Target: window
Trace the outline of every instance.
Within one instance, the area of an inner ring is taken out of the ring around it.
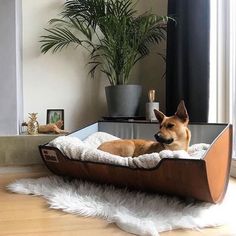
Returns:
[[[234,137],[236,136],[236,81],[235,83],[236,77],[236,13],[235,15],[236,4],[236,0],[211,0],[211,12],[210,49],[210,88],[209,111],[209,122],[229,122],[233,124],[234,128]],[[233,144],[233,157],[236,161],[236,138],[234,138]]]
[[[230,0],[229,13],[230,17],[229,26],[229,43],[230,41],[229,50],[229,68],[230,88],[230,102],[229,106],[231,107],[230,112],[230,120],[233,124],[234,128],[234,133],[233,138],[234,136],[233,145],[233,158],[236,159],[236,108],[236,81],[235,83],[236,77],[236,16],[235,12],[236,6],[236,1],[234,0]]]

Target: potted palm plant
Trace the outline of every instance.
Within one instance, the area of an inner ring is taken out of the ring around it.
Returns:
[[[110,86],[105,87],[109,114],[111,116],[135,116],[141,95],[141,86],[130,84],[130,73],[136,63],[150,53],[150,47],[159,43],[166,38],[166,24],[169,17],[155,15],[149,12],[139,15],[135,9],[135,5],[132,0],[69,0],[65,2],[63,10],[59,19],[52,19],[49,21],[50,27],[46,29],[46,34],[41,37],[41,52],[46,54],[49,50],[53,53],[60,51],[71,44],[85,48],[88,52],[88,63],[91,67],[89,72],[92,77],[96,77],[96,71],[100,70],[109,81]]]

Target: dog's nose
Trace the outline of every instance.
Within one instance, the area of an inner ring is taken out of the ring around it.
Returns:
[[[160,132],[159,132],[154,135],[154,136],[157,142],[163,143],[166,144],[170,144],[175,140],[173,138],[167,139],[166,139],[162,136]]]
[[[154,135],[154,136],[157,141],[160,141],[158,140],[162,139],[160,132],[159,132]]]

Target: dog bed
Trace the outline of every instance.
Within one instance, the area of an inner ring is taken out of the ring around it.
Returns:
[[[120,138],[104,132],[96,132],[88,137],[83,141],[76,137],[62,136],[55,139],[48,144],[50,146],[55,147],[61,151],[64,155],[71,159],[83,161],[87,161],[97,163],[109,164],[129,167],[132,168],[142,168],[146,169],[155,168],[162,158],[171,158],[194,159],[201,159],[210,145],[208,144],[196,144],[191,146],[187,152],[183,150],[173,151],[168,150],[164,150],[159,153],[155,152],[154,153],[141,155],[137,157],[123,157],[111,154],[97,149],[100,144],[106,141],[116,140]]]
[[[223,124],[191,124],[190,129],[192,133],[191,146],[188,153],[184,151],[171,151],[165,150],[159,153],[146,154],[135,158],[128,157],[126,158],[113,155],[96,149],[102,142],[119,138],[136,138],[153,139],[153,135],[158,131],[158,124],[145,122],[107,122],[101,121],[66,136],[59,137],[49,143],[40,146],[40,153],[46,165],[53,173],[64,176],[74,177],[99,183],[112,184],[119,187],[126,187],[138,190],[170,194],[185,197],[191,197],[199,200],[216,203],[223,199],[228,183],[230,160],[231,162],[232,129],[231,125]],[[202,143],[209,143],[209,145]]]

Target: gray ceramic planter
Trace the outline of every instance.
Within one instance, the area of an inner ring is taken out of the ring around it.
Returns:
[[[139,85],[117,85],[115,86],[109,86],[105,88],[107,102],[108,108],[108,112],[110,117],[132,117],[137,116],[140,100],[142,92],[142,87]]]

